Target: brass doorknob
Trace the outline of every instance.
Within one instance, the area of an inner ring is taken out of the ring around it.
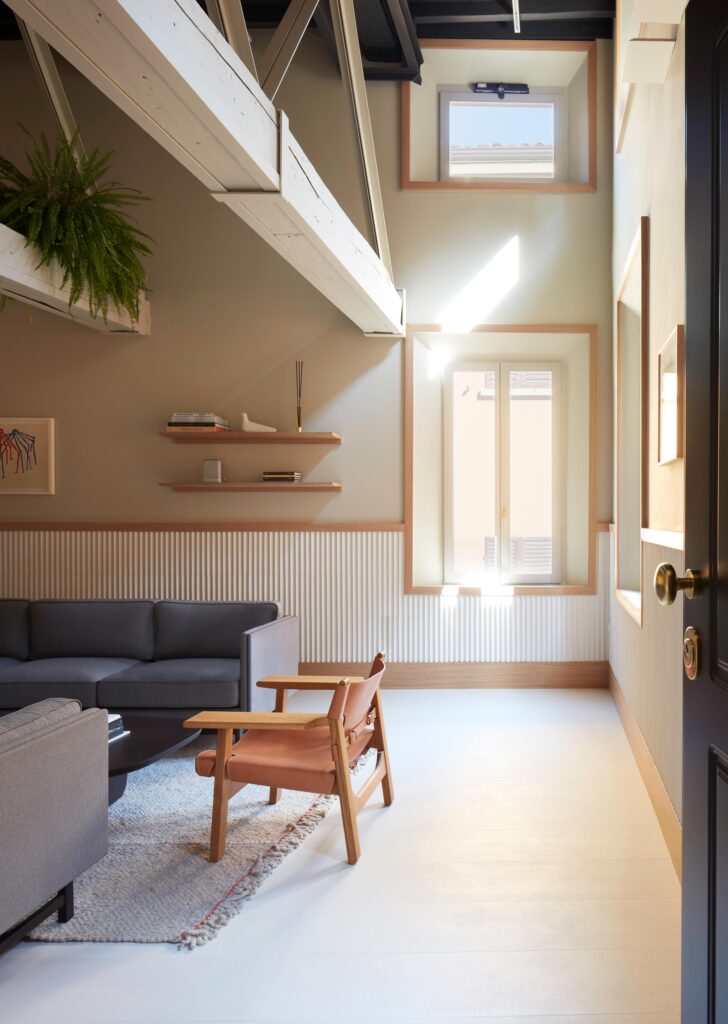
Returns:
[[[695,597],[699,588],[700,578],[698,573],[690,569],[686,570],[685,577],[679,577],[674,567],[668,563],[662,563],[657,567],[654,578],[654,588],[658,601],[666,607],[673,604],[679,591],[684,591],[686,599],[691,599]]]

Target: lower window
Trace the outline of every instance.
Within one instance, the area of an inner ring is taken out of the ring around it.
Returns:
[[[450,365],[444,383],[444,555],[445,583],[479,586],[492,581],[502,584],[561,583],[562,490],[561,447],[561,363],[493,363],[467,362]]]

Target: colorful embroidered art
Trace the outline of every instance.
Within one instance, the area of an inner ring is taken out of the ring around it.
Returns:
[[[4,479],[7,472],[13,472],[13,463],[15,473],[24,472],[37,465],[36,440],[35,436],[15,428],[7,432],[0,427],[0,479]]]

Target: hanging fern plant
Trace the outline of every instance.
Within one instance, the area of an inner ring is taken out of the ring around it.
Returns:
[[[64,272],[63,286],[70,282],[69,307],[86,294],[92,316],[107,318],[110,303],[127,311],[133,320],[138,320],[139,293],[146,287],[146,273],[140,257],[152,253],[146,242],[152,240],[132,224],[124,208],[148,200],[137,190],[111,180],[103,183],[113,152],[102,154],[98,148],[89,154],[76,154],[75,139],[58,138],[53,151],[45,135],[41,133],[39,142],[30,136],[33,146],[26,154],[29,168],[27,174],[10,161],[0,156],[0,222],[24,235],[28,244],[39,251],[38,268],[56,260]]]

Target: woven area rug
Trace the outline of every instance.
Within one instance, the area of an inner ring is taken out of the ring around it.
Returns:
[[[75,881],[75,917],[65,925],[50,919],[31,934],[33,940],[60,941],[171,943],[190,950],[211,940],[243,907],[244,903],[283,860],[320,822],[337,799],[284,790],[278,805],[267,805],[268,789],[249,785],[231,800],[226,855],[215,865],[208,861],[212,782],[194,774],[194,754],[212,745],[204,737],[171,756],[129,776],[126,792],[109,810],[109,854]]]

